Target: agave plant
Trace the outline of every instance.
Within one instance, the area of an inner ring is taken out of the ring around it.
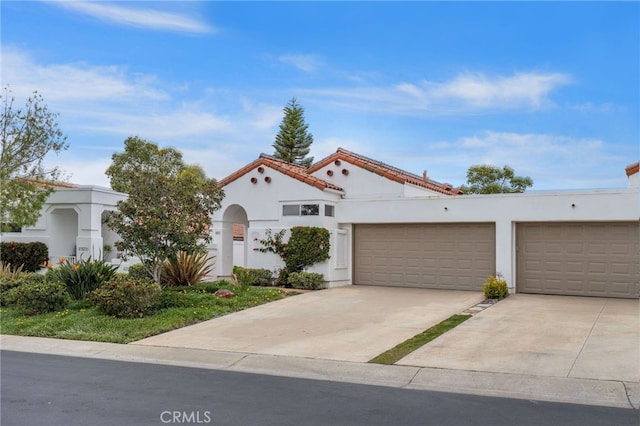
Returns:
[[[163,282],[170,286],[189,286],[202,281],[213,270],[213,256],[209,257],[206,253],[188,253],[183,251],[179,251],[174,259],[165,261],[163,267]]]

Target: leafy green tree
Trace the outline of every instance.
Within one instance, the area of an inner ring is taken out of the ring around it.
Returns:
[[[125,140],[125,152],[113,154],[111,166],[106,171],[114,190],[127,193],[129,198],[118,203],[118,210],[110,214],[107,221],[109,227],[123,239],[114,245],[123,252],[139,257],[155,281],[159,284],[165,259],[175,259],[179,251],[191,253],[204,251],[207,243],[212,239],[209,233],[212,213],[219,208],[224,193],[215,180],[207,178],[201,167],[184,163],[180,152],[172,148],[162,148],[137,137],[130,137]]]
[[[533,185],[533,180],[529,177],[515,176],[514,170],[510,167],[506,165],[501,168],[490,165],[472,165],[467,172],[467,185],[462,185],[460,189],[467,194],[484,194],[507,193],[521,193]]]
[[[313,143],[313,135],[308,132],[308,124],[306,124],[304,116],[304,108],[298,104],[295,98],[292,98],[287,106],[284,107],[284,116],[279,128],[279,132],[276,136],[273,146],[275,150],[274,157],[290,163],[305,167],[309,167],[313,161],[313,157],[306,157],[309,153],[311,144]]]
[[[62,172],[58,167],[46,168],[44,162],[44,157],[51,152],[58,153],[67,148],[66,139],[59,127],[57,121],[58,114],[49,111],[41,95],[35,92],[26,100],[24,107],[14,107],[15,100],[9,88],[5,87],[0,95],[0,101],[3,110],[0,125],[1,140],[0,167],[0,222],[9,222],[18,226],[31,226],[38,220],[42,206],[53,189],[46,181],[58,181]]]

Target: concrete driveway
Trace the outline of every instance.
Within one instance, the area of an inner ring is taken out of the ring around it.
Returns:
[[[515,294],[480,313],[449,332],[402,359],[396,364],[438,368],[533,375],[638,382],[640,378],[640,320],[638,300],[559,296]]]
[[[349,286],[302,294],[141,340],[131,344],[140,345],[191,348],[199,349],[365,362],[403,341],[453,315],[459,313],[483,300],[482,292],[478,292],[356,286]]]

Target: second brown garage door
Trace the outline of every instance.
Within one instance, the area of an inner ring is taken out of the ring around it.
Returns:
[[[354,284],[371,285],[481,291],[488,276],[495,272],[495,225],[490,223],[478,224],[360,224],[354,226]]]
[[[521,223],[517,225],[517,292],[585,296],[638,298],[639,268],[639,222],[612,222],[610,223]]]

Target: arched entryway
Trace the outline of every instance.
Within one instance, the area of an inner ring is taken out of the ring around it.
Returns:
[[[49,211],[49,227],[50,231],[49,250],[49,258],[54,263],[58,263],[61,258],[69,258],[73,259],[77,254],[76,240],[78,235],[78,212],[72,208],[54,208]]]
[[[226,208],[222,217],[222,224],[221,247],[219,248],[217,261],[220,262],[219,274],[223,276],[230,276],[233,272],[233,265],[246,266],[248,246],[247,230],[249,223],[245,209],[239,205],[233,204]]]

